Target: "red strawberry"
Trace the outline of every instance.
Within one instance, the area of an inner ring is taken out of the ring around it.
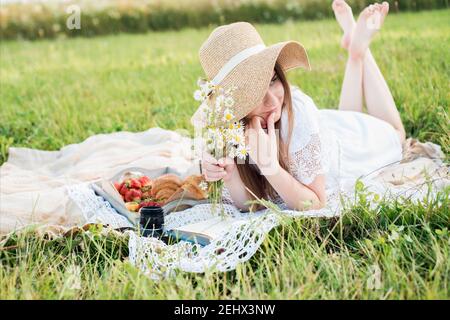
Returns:
[[[124,193],[124,198],[125,202],[130,202],[134,201],[132,199],[132,190],[127,190],[125,194]]]
[[[124,183],[122,183],[122,186],[119,192],[122,196],[125,196],[129,189],[128,189],[126,184]]]
[[[130,201],[140,201],[142,196],[142,192],[139,190],[135,189],[131,189],[130,192],[131,193],[130,196],[132,200]]]
[[[122,184],[118,182],[114,182],[114,186],[117,191],[119,192],[122,186]]]
[[[147,206],[147,202],[144,202],[144,201],[139,204],[139,209],[145,206]]]
[[[151,183],[151,182],[150,178],[146,176],[143,176],[139,178],[139,182],[140,182],[142,187],[146,187],[150,185]]]
[[[153,201],[143,201],[145,202],[141,202],[139,206],[139,208],[149,206],[159,206],[161,205],[157,202]]]
[[[141,188],[141,184],[138,179],[133,178],[131,179],[130,180],[130,188],[135,189],[139,189]]]

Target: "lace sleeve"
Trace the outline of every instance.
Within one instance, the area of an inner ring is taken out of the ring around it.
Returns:
[[[312,99],[296,87],[292,88],[293,114],[293,127],[291,139],[289,143],[289,170],[294,177],[302,183],[307,185],[313,182],[317,175],[322,174],[326,174],[329,168],[329,156],[327,153],[326,137],[322,134],[319,122],[319,112]],[[287,114],[282,114],[282,135],[283,139],[287,139],[287,131],[286,124],[288,123]]]
[[[327,159],[323,155],[323,148],[319,134],[312,134],[308,144],[300,150],[295,151],[290,154],[289,165],[290,170],[293,176],[302,183],[307,185],[313,182],[317,175],[326,173],[328,168]]]

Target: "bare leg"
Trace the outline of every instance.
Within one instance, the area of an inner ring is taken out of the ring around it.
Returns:
[[[401,141],[405,140],[405,131],[402,122],[391,93],[384,78],[375,61],[368,47],[373,36],[383,23],[389,9],[388,3],[378,4],[372,5],[364,9],[358,20],[358,24],[355,23],[351,9],[344,0],[334,0],[333,4],[333,8],[336,18],[344,32],[344,35],[341,42],[342,47],[349,49],[349,57],[347,64],[341,92],[339,107],[340,110],[362,111],[362,96],[364,95],[368,113],[389,123],[393,126],[398,133]]]
[[[391,124],[398,133],[398,134],[402,143],[405,139],[406,135],[404,127],[398,111],[391,93],[385,80],[375,61],[375,60],[369,49],[365,55],[364,59],[363,82],[365,100],[368,113]]]
[[[339,105],[339,110],[345,110],[362,112],[363,102],[363,59],[356,57],[355,59],[349,55],[346,66],[345,73],[341,90]],[[353,30],[356,24],[354,20],[352,11],[349,5],[343,0],[334,0],[332,5],[336,18],[344,33],[341,42],[341,46],[348,50],[352,36]]]
[[[380,28],[389,10],[389,5],[386,1],[381,4],[374,4],[364,9],[359,16],[358,21],[354,29],[353,34],[349,48],[349,54],[352,59],[363,59],[363,89],[367,110],[369,114],[390,123],[398,133],[401,141],[405,141],[405,131],[400,116],[389,88],[368,47],[372,38]]]
[[[339,103],[339,110],[348,111],[353,111],[362,112],[363,104],[363,59],[354,59],[350,56],[347,61],[346,66],[343,83],[342,84]]]

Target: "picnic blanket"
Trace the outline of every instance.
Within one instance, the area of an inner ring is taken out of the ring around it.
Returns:
[[[0,168],[0,234],[4,234],[31,224],[36,223],[69,227],[84,224],[86,220],[78,205],[70,197],[67,187],[85,182],[92,182],[114,176],[117,172],[130,167],[138,167],[153,169],[169,166],[184,171],[193,164],[192,153],[190,139],[174,131],[166,130],[156,127],[143,132],[121,132],[94,135],[80,143],[67,145],[58,151],[47,151],[25,148],[10,147],[8,160]]]
[[[119,171],[131,167],[154,169],[168,166],[182,172],[197,164],[198,160],[192,152],[192,139],[176,132],[155,127],[143,132],[121,132],[93,135],[81,143],[68,145],[57,151],[48,151],[13,147],[9,149],[9,159],[0,168],[0,235],[37,223],[57,234],[61,234],[73,227],[95,222],[118,228],[127,227],[132,225],[89,187],[89,183],[112,176]],[[284,216],[335,217],[340,214],[343,196],[352,201],[355,181],[345,181],[327,192],[329,199],[327,207],[319,210],[293,211],[281,204],[278,213],[271,209],[262,210],[250,215],[239,211],[231,204],[224,204],[225,213],[237,221],[231,230],[224,230],[221,237],[204,248],[184,241],[169,246],[154,238],[139,237],[136,233],[128,231],[131,262],[154,277],[170,274],[176,270],[203,272],[211,267],[221,271],[233,270],[238,263],[248,260],[256,251],[267,233],[281,221],[280,211]],[[439,146],[429,142],[422,143],[414,139],[408,139],[403,146],[403,160],[361,178],[365,186],[379,195],[396,197],[401,196],[419,200],[431,194],[428,187],[432,186],[431,196],[450,184],[448,168],[443,161],[444,156]],[[164,224],[168,229],[210,218],[214,215],[210,204],[202,204],[186,210],[168,215]]]

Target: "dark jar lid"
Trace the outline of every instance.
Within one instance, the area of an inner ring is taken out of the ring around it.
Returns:
[[[164,221],[164,211],[162,207],[158,206],[144,206],[139,210],[140,218],[140,223],[143,228],[152,228],[159,229],[163,227]]]

